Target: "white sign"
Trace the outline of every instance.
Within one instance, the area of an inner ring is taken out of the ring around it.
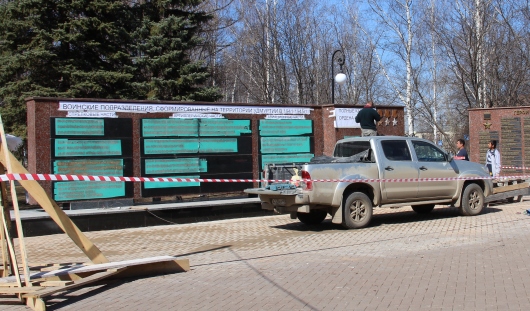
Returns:
[[[335,108],[335,118],[336,116],[335,124],[335,128],[360,128],[360,124],[356,122],[355,123],[355,118],[360,110],[362,109],[360,108]]]
[[[68,112],[66,117],[70,117],[91,118],[116,118],[118,117],[115,112],[94,112],[74,111],[68,111]]]
[[[166,105],[156,104],[143,104],[121,103],[87,102],[79,102],[59,101],[59,111],[96,111],[101,112],[105,111],[110,112],[145,113],[210,113],[233,114],[254,114],[277,115],[285,115],[310,114],[312,108],[290,107],[283,107],[273,106],[269,107],[263,106],[235,106],[213,105],[176,105],[170,104]]]
[[[212,118],[220,119],[224,118],[223,115],[217,114],[210,114],[192,113],[175,113],[169,118],[189,119],[202,119],[200,118],[214,119]]]
[[[303,115],[268,115],[264,118],[267,119],[271,119],[284,120],[288,120],[305,119],[305,116]]]

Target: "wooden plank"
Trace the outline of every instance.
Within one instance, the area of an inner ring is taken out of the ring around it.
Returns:
[[[72,240],[87,256],[93,263],[97,264],[109,262],[96,245],[85,236],[82,232],[72,221],[66,214],[47,194],[37,181],[29,180],[20,180],[19,182],[28,192],[50,216],[54,221]],[[7,149],[7,152],[11,160],[13,173],[28,174],[30,173],[25,169],[21,163],[17,161],[15,157]],[[5,149],[1,148],[0,151],[0,162],[4,163],[4,155]]]
[[[22,287],[22,283],[21,278],[19,274],[17,259],[15,253],[15,251],[12,240],[10,237],[10,233],[8,230],[7,221],[5,213],[1,212],[0,215],[1,221],[3,224],[2,228],[3,227],[5,239],[11,260],[11,268],[15,275],[13,278],[15,279],[11,282],[15,282],[18,287]],[[1,207],[3,210],[4,208],[3,203]],[[4,268],[6,268],[5,265]]]
[[[49,296],[58,292],[66,291],[75,288],[89,284],[109,277],[122,271],[128,268],[121,268],[117,269],[112,269],[102,272],[97,273],[85,278],[73,282],[73,284],[62,287],[54,288],[47,288],[36,291],[26,294],[21,297],[26,298],[40,298],[44,297]]]
[[[21,220],[17,194],[15,184],[13,180],[10,180],[10,186],[11,194],[16,226],[18,237],[18,242],[20,255],[23,267],[22,271],[25,277],[26,275],[26,286],[31,287],[32,285],[29,279],[29,272],[27,255],[23,231]],[[8,148],[2,118],[0,114],[0,128],[1,150],[8,150],[4,154],[4,158],[5,160],[4,165],[8,173],[13,173],[11,160],[9,156],[11,153]]]
[[[32,287],[0,287],[0,294],[14,295],[15,294],[24,294],[34,292],[43,288],[38,286],[34,286]]]
[[[2,254],[2,264],[3,268],[1,276],[5,277],[9,275],[8,265],[11,269],[15,266],[11,266],[11,260],[8,249],[8,245],[7,240],[11,236],[6,236],[5,232],[11,232],[11,227],[10,214],[7,208],[7,192],[5,182],[0,182],[0,197],[1,201],[0,206],[0,212],[3,213],[3,219],[1,216],[2,221],[0,221],[0,246]],[[0,173],[4,173],[6,168],[0,163]],[[7,230],[4,230],[4,226],[5,226]],[[8,220],[10,221],[5,221],[2,219]]]
[[[40,282],[40,286],[45,287],[57,287],[70,285],[74,283],[74,281],[69,280],[67,281],[50,281]]]
[[[497,187],[493,188],[493,194],[495,194],[510,191],[517,190],[525,188],[528,188],[530,185],[529,183],[519,183],[521,184],[516,184],[512,185]]]
[[[485,199],[485,203],[489,203],[495,201],[511,198],[512,198],[524,195],[530,195],[530,188],[524,188],[522,189],[509,191],[491,195],[486,197]]]
[[[0,271],[0,275],[3,277],[9,276],[8,267],[10,264],[9,259],[7,242],[4,231],[4,228],[7,224],[4,224],[3,218],[4,219],[5,219],[5,215],[0,222],[0,248],[2,261],[1,264],[2,264],[2,268]],[[5,209],[3,205],[4,204],[0,204],[0,213],[4,214]],[[5,230],[7,232],[9,232],[9,230]],[[1,184],[4,185],[3,181]]]
[[[27,298],[26,301],[26,305],[31,308],[35,311],[44,311],[46,310],[46,306],[43,300],[39,298]]]
[[[169,261],[174,261],[178,258],[171,256],[156,256],[158,257],[153,257],[138,259],[115,262],[106,263],[102,264],[97,264],[85,266],[84,265],[62,269],[46,272],[41,272],[35,273],[31,275],[31,279],[47,278],[57,276],[71,274],[79,274],[96,272],[105,270],[110,269],[114,269],[126,267],[137,266],[154,263],[157,263]],[[5,278],[0,278],[0,283],[10,283],[14,282],[14,277],[7,277]],[[189,265],[187,269],[189,270]]]
[[[124,278],[129,277],[140,277],[174,273],[185,272],[190,270],[189,261],[188,259],[183,259],[177,260],[166,261],[144,264],[136,266],[130,266],[124,271],[110,277],[110,279]]]

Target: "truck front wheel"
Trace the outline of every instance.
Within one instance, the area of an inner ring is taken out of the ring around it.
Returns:
[[[461,206],[459,209],[461,214],[465,216],[472,216],[480,214],[483,208],[485,199],[484,194],[482,189],[479,185],[475,184],[470,184],[465,187],[462,195]]]
[[[324,210],[320,210],[316,209],[317,210],[310,210],[310,213],[303,213],[297,212],[297,218],[303,223],[307,225],[315,225],[319,224],[326,218],[327,214],[328,213]]]
[[[347,198],[344,203],[343,208],[344,219],[343,226],[349,229],[355,229],[365,227],[371,221],[373,210],[372,202],[369,197],[365,194],[360,192],[355,192],[350,194]]]

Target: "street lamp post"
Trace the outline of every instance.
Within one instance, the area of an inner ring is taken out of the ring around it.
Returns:
[[[347,78],[345,74],[343,73],[342,72],[342,66],[344,65],[345,61],[345,56],[342,50],[335,50],[333,54],[332,55],[331,66],[332,80],[331,78],[332,88],[332,104],[336,103],[335,102],[335,96],[334,98],[335,89],[335,82],[340,85],[344,84],[345,83]],[[335,57],[338,53],[340,53],[339,54],[336,60],[337,64],[339,64],[340,67],[339,72],[335,77],[334,74],[334,69]]]

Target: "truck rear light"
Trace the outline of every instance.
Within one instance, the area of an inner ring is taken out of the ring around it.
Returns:
[[[313,190],[313,188],[312,181],[306,181],[311,179],[310,173],[302,169],[301,174],[302,180],[300,183],[301,186],[303,190],[307,190],[309,191]]]

